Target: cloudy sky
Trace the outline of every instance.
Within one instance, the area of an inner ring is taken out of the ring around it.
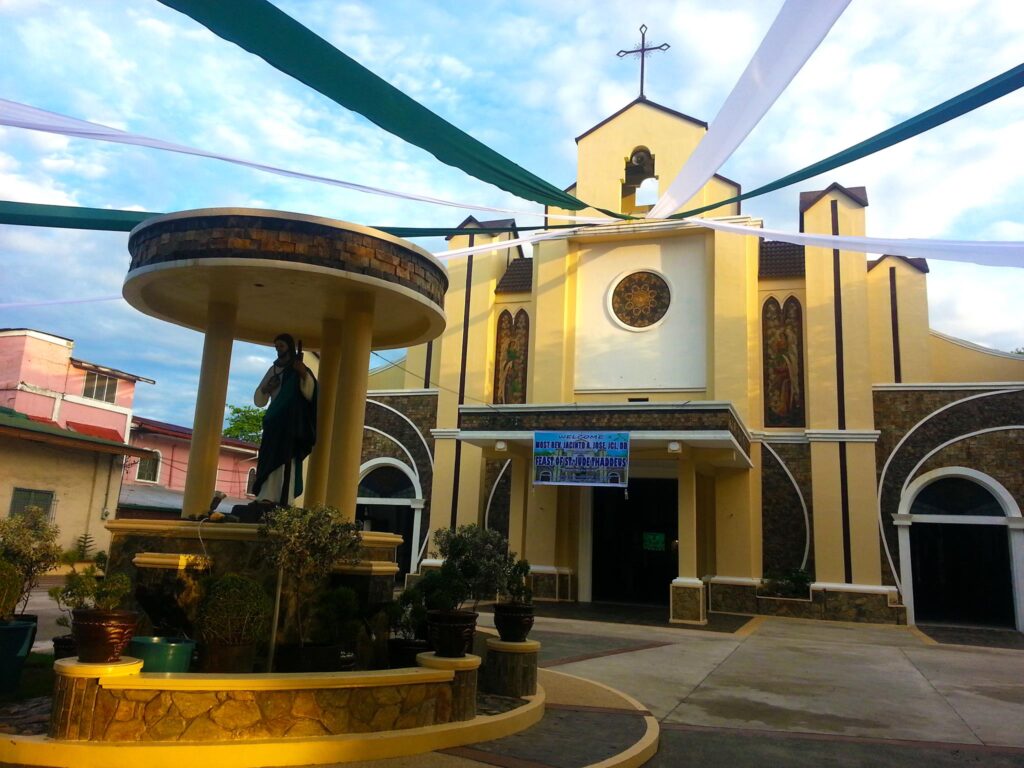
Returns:
[[[648,60],[647,97],[710,123],[781,7],[781,0],[610,2],[459,0],[445,3],[276,0],[278,6],[385,79],[480,140],[561,188],[575,179],[575,137],[637,96],[638,63],[614,54],[639,42],[639,24],[649,25],[648,41],[672,46]],[[473,203],[534,211],[538,208],[443,165],[153,0],[0,0],[0,98],[223,154],[371,185]],[[816,161],[1020,64],[1024,14],[1017,1],[855,0],[802,72],[721,172],[750,189]],[[161,211],[217,206],[267,207],[322,215],[373,225],[453,226],[471,212],[398,201],[259,173],[211,160],[0,127],[0,200]],[[798,192],[837,182],[869,189],[869,236],[1024,241],[1024,184],[1018,147],[1024,132],[1024,92],[1017,92],[916,139],[808,182],[744,203],[744,211],[774,228],[796,231]],[[135,412],[148,417],[190,425],[202,343],[199,334],[152,320],[119,301],[0,309],[0,327],[30,327],[75,339],[75,356],[155,379],[157,386],[139,385]],[[0,226],[0,304],[118,296],[128,262],[127,234]],[[1024,271],[933,262],[928,290],[933,328],[1002,350],[1024,346]],[[268,348],[237,344],[228,401],[243,404],[271,358]],[[427,240],[420,244],[436,252],[445,244]]]

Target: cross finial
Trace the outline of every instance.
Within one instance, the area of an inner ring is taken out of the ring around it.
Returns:
[[[641,35],[641,41],[639,47],[633,50],[620,50],[617,54],[619,58],[629,55],[638,55],[640,59],[640,98],[644,98],[644,89],[645,61],[646,56],[655,51],[664,51],[670,48],[670,44],[664,43],[658,46],[646,47],[646,36],[647,26],[642,24],[639,28]]]

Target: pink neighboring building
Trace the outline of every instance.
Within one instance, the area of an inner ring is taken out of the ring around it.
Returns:
[[[73,358],[73,340],[29,329],[0,329],[0,516],[22,514],[27,507],[41,507],[60,528],[60,544],[70,549],[82,534],[91,535],[98,549],[104,549],[110,537],[103,524],[116,506],[124,457],[150,459],[150,452],[129,446],[126,439],[131,421],[135,384],[152,380]]]
[[[153,380],[71,357],[75,342],[71,340],[29,329],[0,329],[0,406],[6,407],[35,419],[53,423],[62,428],[124,442],[130,427],[135,386],[139,381],[154,385]]]
[[[132,420],[131,443],[133,448],[153,451],[151,458],[127,461],[125,465],[118,508],[118,518],[157,518],[180,515],[192,434],[193,430],[180,426],[135,416]],[[218,509],[227,513],[234,504],[246,504],[254,498],[248,491],[254,478],[258,446],[241,440],[222,438],[218,467],[216,489],[226,494]]]

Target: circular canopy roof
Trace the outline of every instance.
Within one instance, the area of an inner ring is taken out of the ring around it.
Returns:
[[[448,283],[445,269],[431,254],[408,242],[379,231],[347,222],[287,212],[251,209],[218,208],[186,211],[148,219],[132,231],[128,246],[132,257],[122,294],[131,305],[146,314],[204,332],[207,327],[207,311],[211,302],[233,303],[238,307],[235,339],[268,344],[278,333],[288,332],[309,347],[320,347],[324,319],[343,320],[348,303],[374,297],[373,348],[403,347],[425,342],[440,335],[445,325],[443,302]]]

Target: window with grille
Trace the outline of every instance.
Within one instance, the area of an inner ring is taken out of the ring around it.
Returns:
[[[116,378],[89,371],[86,375],[85,389],[83,395],[88,398],[114,403],[116,398],[117,380]]]
[[[137,468],[136,479],[140,481],[149,482],[158,482],[159,478],[160,461],[160,457],[159,453],[155,453],[152,457],[140,459]]]
[[[12,516],[24,514],[30,508],[35,507],[41,509],[48,517],[52,515],[54,499],[54,492],[45,490],[18,488],[13,491],[9,514]]]

